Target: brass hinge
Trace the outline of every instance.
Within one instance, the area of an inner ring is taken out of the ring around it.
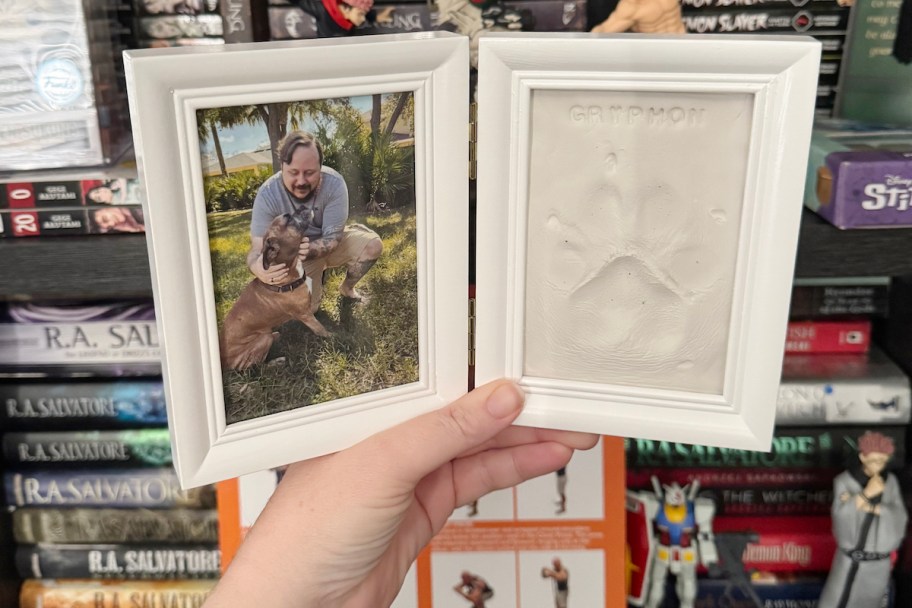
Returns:
[[[470,298],[469,300],[468,315],[468,362],[469,366],[475,366],[475,350],[476,328],[476,302],[475,298]]]
[[[473,102],[469,107],[470,120],[469,127],[469,179],[474,181],[477,177],[477,103]]]

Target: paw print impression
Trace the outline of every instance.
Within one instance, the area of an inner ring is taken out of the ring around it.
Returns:
[[[726,167],[726,135],[716,133],[702,139],[693,133],[640,130],[567,129],[533,142],[533,160],[539,148],[548,166],[574,179],[557,181],[533,174],[530,179],[525,334],[527,375],[715,393],[721,392],[725,369],[744,175],[721,175],[719,167]],[[694,152],[709,147],[710,159]]]

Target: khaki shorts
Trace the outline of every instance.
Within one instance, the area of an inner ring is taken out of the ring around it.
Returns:
[[[555,604],[556,608],[567,608],[568,604],[568,590],[559,590],[555,592]]]
[[[314,312],[318,309],[322,296],[322,276],[325,269],[346,266],[350,263],[358,260],[367,245],[374,240],[381,238],[373,231],[362,224],[352,224],[344,227],[339,245],[328,256],[307,261],[303,265],[305,273],[312,281],[312,293],[311,308]]]

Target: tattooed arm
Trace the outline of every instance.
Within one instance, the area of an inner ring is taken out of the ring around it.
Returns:
[[[341,234],[335,234],[321,238],[312,240],[307,238],[303,239],[299,248],[299,257],[302,261],[315,259],[325,257],[337,248],[341,238]]]

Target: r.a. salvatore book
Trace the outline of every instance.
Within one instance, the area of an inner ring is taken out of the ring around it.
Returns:
[[[863,426],[811,426],[807,427],[778,427],[774,430],[771,451],[763,452],[642,439],[624,439],[628,467],[714,467],[733,468],[737,467],[758,468],[842,468],[857,460],[858,449],[857,444],[858,438],[870,428]],[[877,431],[893,439],[896,450],[891,462],[893,466],[901,466],[905,461],[905,449],[906,427],[901,425],[877,426]]]
[[[161,378],[139,378],[133,379],[94,381],[31,381],[25,380],[0,383],[0,422],[7,430],[63,430],[83,428],[107,429],[163,426],[167,424],[166,406]]]
[[[4,472],[4,485],[7,505],[17,507],[101,507],[124,508],[134,507],[155,508],[188,507],[195,508],[211,508],[215,506],[215,495],[214,486],[203,486],[186,490],[181,489],[176,475],[171,468],[132,469],[52,470],[13,472]]]
[[[802,488],[726,488],[700,489],[699,496],[712,499],[716,507],[716,516],[766,516],[789,515],[809,515],[828,516],[831,510],[833,498],[833,491],[831,487],[814,489]]]
[[[661,467],[629,467],[626,472],[627,488],[633,490],[652,490],[651,478],[655,476],[664,484],[677,483],[682,486],[697,481],[703,489],[743,488],[774,489],[772,490],[801,488],[811,490],[832,488],[832,479],[844,469],[838,468],[776,468],[756,467],[752,468],[738,467],[732,468],[710,467]]]
[[[220,572],[220,552],[216,545],[114,544],[39,544],[35,545],[19,545],[16,550],[15,561],[19,574],[26,578],[177,579],[217,578]]]
[[[167,428],[148,428],[146,429],[102,431],[22,432],[5,433],[2,438],[2,452],[6,461],[12,468],[117,466],[134,467],[141,466],[164,467],[172,464],[170,436]]]
[[[49,543],[119,543],[149,542],[168,543],[214,543],[218,541],[218,517],[215,509],[196,509],[182,508],[160,509],[128,508],[122,509],[98,508],[27,508],[18,508],[12,513],[13,535],[16,542],[24,544]]]
[[[787,354],[784,359],[782,377],[777,400],[776,423],[782,425],[855,424],[893,425],[909,423],[912,409],[912,395],[909,377],[879,348],[873,346],[868,354],[821,355]]]
[[[217,582],[213,579],[181,580],[99,580],[73,579],[60,580],[49,579],[28,579],[21,586],[19,608],[202,608],[203,604]]]
[[[146,300],[118,301],[89,304],[82,302],[68,305],[64,304],[8,303],[0,309],[0,360],[5,368],[20,366],[116,364],[140,364],[159,363],[161,355],[152,301]]]

